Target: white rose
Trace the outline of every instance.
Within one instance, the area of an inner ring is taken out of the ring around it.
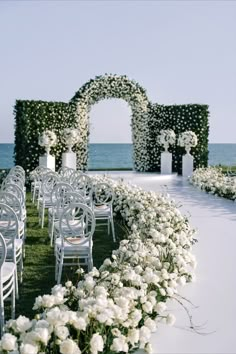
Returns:
[[[5,333],[2,338],[1,341],[1,347],[3,350],[12,351],[17,349],[17,338],[13,335],[9,333]]]
[[[37,354],[39,349],[37,345],[29,344],[24,344],[22,343],[20,347],[20,353],[23,354]]]
[[[98,352],[102,352],[103,350],[104,344],[102,336],[97,333],[94,333],[90,341],[90,345],[91,351],[92,354],[97,354]]]
[[[154,306],[154,310],[159,314],[163,313],[166,309],[167,307],[165,303],[164,302],[160,302],[158,303]]]
[[[166,318],[166,324],[170,325],[171,326],[175,323],[176,319],[174,315],[172,314],[168,314]]]
[[[139,340],[139,330],[137,329],[131,328],[133,329],[129,329],[128,331],[128,335],[127,338],[129,342],[133,345],[135,345]]]
[[[65,339],[60,345],[60,353],[63,354],[81,354],[81,352],[79,348],[76,343],[73,340],[69,339]]]
[[[32,327],[32,323],[27,317],[23,316],[20,315],[15,322],[16,330],[20,332],[25,332],[31,328]]]
[[[116,352],[124,352],[128,353],[128,344],[126,342],[126,337],[122,335],[120,337],[116,338],[113,339],[113,342],[110,348],[112,350]]]
[[[69,331],[67,327],[65,326],[56,326],[55,331],[56,336],[60,339],[63,340],[65,340],[69,335]]]

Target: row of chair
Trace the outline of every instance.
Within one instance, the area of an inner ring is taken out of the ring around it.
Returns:
[[[11,169],[1,186],[0,193],[0,298],[1,306],[0,329],[2,334],[5,319],[4,302],[11,295],[11,300],[12,318],[14,318],[15,312],[15,297],[19,298],[18,275],[19,273],[19,279],[22,283],[23,267],[24,245],[26,234],[26,220],[25,191],[25,172],[20,166],[16,166]]]
[[[44,227],[44,218],[45,210],[48,209],[48,217],[49,233],[51,244],[54,245],[56,259],[55,276],[58,285],[61,279],[63,265],[75,265],[75,261],[80,265],[86,265],[90,271],[93,265],[92,250],[92,241],[96,220],[107,220],[108,234],[110,233],[110,225],[112,230],[113,239],[115,242],[115,235],[112,206],[114,196],[113,191],[110,185],[106,183],[98,183],[94,184],[89,176],[82,172],[64,168],[57,173],[40,168],[32,172],[33,178],[31,189],[33,202],[37,201],[37,205],[39,212],[39,220],[41,227]]]

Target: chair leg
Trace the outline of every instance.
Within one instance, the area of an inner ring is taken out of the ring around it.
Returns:
[[[16,266],[15,275],[15,292],[16,298],[18,301],[19,297],[19,292],[18,279],[17,268]]]
[[[59,285],[61,281],[62,272],[63,264],[63,258],[61,258],[59,265],[58,275],[57,280],[57,284]]]
[[[22,283],[23,279],[23,255],[21,255],[21,258],[19,266],[20,279],[20,283]]]
[[[110,219],[108,217],[107,221],[108,229],[108,235],[110,235]]]
[[[16,293],[15,289],[16,291],[15,286],[15,277],[14,275],[13,285],[13,289],[11,299],[11,318],[14,319],[15,319],[15,305]]]
[[[113,217],[110,219],[112,231],[113,241],[116,242],[115,234],[114,223]]]
[[[4,303],[2,291],[2,287],[1,290],[1,300],[0,307],[1,305],[0,318],[0,337],[2,336],[4,329],[5,316],[4,311]]]

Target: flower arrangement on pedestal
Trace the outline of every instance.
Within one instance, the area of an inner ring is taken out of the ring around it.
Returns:
[[[49,155],[51,147],[56,145],[57,141],[57,139],[56,135],[53,131],[47,130],[43,132],[41,136],[39,136],[38,143],[40,146],[45,147],[46,153],[48,155]]]
[[[162,145],[164,146],[165,152],[168,152],[169,145],[171,145],[175,144],[176,138],[175,132],[173,130],[169,129],[165,130],[161,130],[160,133],[160,134],[157,139],[158,144]]]
[[[178,145],[185,148],[187,154],[189,155],[190,153],[191,148],[196,146],[198,142],[198,139],[196,134],[192,131],[185,131],[180,134],[178,140]]]
[[[80,138],[79,130],[78,129],[66,128],[63,131],[63,139],[68,149],[67,153],[68,152],[72,152],[72,148],[75,144],[79,142]]]

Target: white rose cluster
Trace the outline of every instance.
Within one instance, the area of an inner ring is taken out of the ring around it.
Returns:
[[[118,249],[113,252],[111,258],[106,258],[99,269],[93,268],[87,275],[78,269],[79,282],[74,286],[70,280],[66,282],[65,286],[59,285],[54,286],[50,295],[44,295],[36,298],[34,309],[38,311],[37,319],[30,320],[23,316],[15,320],[10,320],[6,326],[7,333],[4,334],[0,342],[0,352],[17,354],[34,353],[90,354],[109,353],[127,353],[138,348],[144,349],[148,353],[152,352],[150,341],[151,332],[155,332],[160,321],[170,325],[174,325],[175,317],[167,310],[167,299],[178,298],[179,286],[193,279],[196,260],[192,252],[194,230],[192,230],[186,218],[180,214],[173,201],[167,199],[164,195],[145,191],[140,188],[112,180],[106,177],[96,176],[92,178],[94,184],[104,181],[112,185],[115,193],[114,210],[117,220],[121,220],[128,230],[128,235],[121,241]]]
[[[197,145],[198,141],[197,135],[192,131],[185,131],[180,134],[178,140],[178,145],[182,147],[188,148],[195,147]]]
[[[47,130],[46,130],[41,134],[43,135],[40,135],[38,140],[38,144],[43,147],[50,147],[56,145],[57,141],[57,139],[56,135],[53,131]]]
[[[75,144],[79,142],[80,138],[79,130],[78,129],[66,128],[65,128],[62,133],[63,139],[67,147],[68,146],[70,150]]]
[[[163,145],[166,150],[170,145],[171,145],[175,144],[176,138],[175,132],[173,130],[169,129],[165,130],[161,130],[160,133],[160,134],[157,138],[157,142],[161,145]]]
[[[236,200],[236,178],[225,175],[220,168],[212,167],[206,168],[199,168],[194,171],[193,175],[189,178],[189,182],[198,188],[207,192],[211,194],[218,195],[218,196],[233,200]]]

